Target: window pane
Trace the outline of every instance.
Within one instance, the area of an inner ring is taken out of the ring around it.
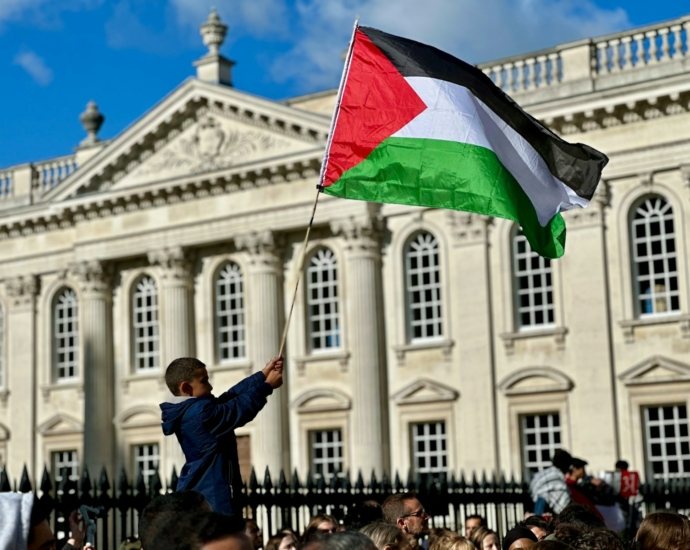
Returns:
[[[150,479],[158,469],[160,456],[159,453],[159,446],[155,443],[148,444],[138,445],[133,447],[134,463],[134,479],[136,480],[141,472],[141,474],[147,487],[149,486]]]
[[[631,230],[631,246],[633,254],[633,267],[638,315],[642,317],[672,312],[680,310],[673,213],[671,206],[666,200],[660,197],[650,197],[642,202],[635,210]]]
[[[142,371],[155,369],[159,367],[159,355],[157,289],[155,282],[151,277],[144,277],[136,284],[133,295],[133,342],[135,370]]]
[[[245,357],[245,332],[243,286],[243,278],[242,273],[238,265],[234,263],[228,263],[220,270],[216,279],[216,347],[217,359],[221,363]]]
[[[57,381],[73,379],[78,376],[79,341],[78,328],[78,307],[76,293],[71,289],[64,289],[56,299],[54,307],[53,332],[54,342],[54,358],[56,377]]]
[[[440,267],[439,263],[438,242],[431,233],[420,233],[409,242],[405,250],[405,255],[408,334],[408,339],[412,342],[440,338],[442,335]]]
[[[525,468],[535,472],[549,466],[551,458],[556,450],[561,448],[561,431],[559,413],[549,413],[536,415],[525,415],[521,417],[522,447],[524,469]]]
[[[688,434],[687,405],[675,405],[673,406],[659,406],[644,408],[646,455],[649,477],[656,479],[665,479],[690,477],[690,470],[687,466],[690,462],[690,438]]]
[[[307,269],[307,287],[306,292],[309,317],[307,325],[309,329],[309,340],[311,344],[311,350],[333,349],[339,347],[339,313],[337,293],[338,278],[336,257],[330,249],[325,248],[317,251],[310,259]]]
[[[411,424],[412,444],[412,461],[415,473],[426,474],[442,473],[446,471],[447,458],[445,428],[445,422],[430,422],[430,423]]]
[[[516,318],[519,328],[546,326],[553,324],[553,301],[551,261],[540,256],[532,250],[520,229],[513,238],[513,268]]]
[[[316,477],[324,477],[326,482],[334,475],[338,475],[343,473],[343,452],[342,435],[341,430],[337,429],[329,430],[314,431],[310,432],[310,454],[312,471]]]

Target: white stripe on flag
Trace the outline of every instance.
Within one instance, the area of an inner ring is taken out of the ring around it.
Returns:
[[[590,201],[579,196],[570,188],[552,175],[543,159],[526,140],[466,88],[452,83],[425,77],[409,77],[405,79],[421,98],[428,108],[391,137],[424,138],[459,142],[484,147],[494,152],[504,166],[516,179],[534,206],[541,226],[546,226],[556,213],[578,207],[586,207]]]

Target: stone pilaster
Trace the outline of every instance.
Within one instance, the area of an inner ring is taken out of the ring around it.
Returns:
[[[11,328],[12,337],[8,339],[7,387],[11,390],[8,403],[10,422],[13,429],[12,438],[8,447],[8,455],[6,460],[9,476],[18,480],[26,463],[30,477],[35,477],[36,451],[35,429],[36,423],[36,366],[35,361],[36,335],[35,301],[38,288],[36,279],[32,274],[8,280],[5,287],[7,295],[10,299],[7,317],[7,326]]]
[[[255,371],[262,368],[270,358],[274,357],[279,351],[282,324],[280,287],[282,275],[281,248],[278,236],[270,231],[246,233],[235,238],[236,247],[247,252],[249,258],[247,279],[248,304],[251,304],[247,317],[248,346],[246,351]],[[258,475],[262,476],[268,465],[273,478],[277,479],[281,468],[289,468],[289,452],[287,396],[287,390],[285,386],[269,396],[267,405],[259,414],[254,422],[255,427],[251,442],[251,454],[252,464]]]
[[[148,253],[148,258],[150,263],[159,267],[162,281],[161,286],[159,308],[161,319],[161,368],[164,373],[168,364],[176,358],[193,356],[195,352],[193,325],[193,307],[191,299],[192,285],[191,269],[192,265],[189,255],[180,247],[170,247]],[[165,447],[168,467],[174,466],[179,473],[185,461],[183,453],[177,440],[174,436],[166,437]]]
[[[351,353],[350,368],[353,379],[353,395],[352,424],[350,429],[352,457],[350,469],[355,477],[360,470],[367,478],[374,470],[379,478],[389,463],[387,423],[388,417],[384,364],[381,351],[383,302],[381,292],[381,223],[375,216],[368,215],[360,218],[349,218],[331,222],[331,230],[344,238],[346,245],[346,300],[349,348]]]
[[[81,331],[84,370],[83,374],[85,403],[84,408],[84,450],[83,463],[88,469],[92,479],[96,479],[104,465],[112,479],[114,475],[115,445],[115,432],[113,422],[115,411],[113,387],[115,387],[113,365],[113,350],[111,273],[109,267],[98,261],[85,261],[71,266],[70,271],[78,282],[80,289]]]

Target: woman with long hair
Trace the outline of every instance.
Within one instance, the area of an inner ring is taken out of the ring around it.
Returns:
[[[470,540],[478,550],[500,550],[498,534],[487,527],[480,527],[471,533]]]
[[[339,530],[339,523],[337,519],[330,515],[326,514],[317,514],[319,515],[312,516],[302,536],[302,544],[305,545],[315,538],[321,535],[333,534]]]
[[[635,541],[640,550],[690,550],[690,522],[687,518],[676,513],[668,512],[657,512],[647,515],[641,523],[635,538]]]
[[[410,545],[408,540],[402,530],[395,525],[385,523],[381,521],[377,521],[362,528],[359,532],[370,538],[379,550],[410,550]]]

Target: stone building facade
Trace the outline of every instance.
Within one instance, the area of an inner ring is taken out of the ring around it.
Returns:
[[[589,209],[567,212],[567,253],[552,263],[533,254],[514,223],[460,212],[373,204],[321,196],[287,343],[287,382],[254,422],[238,431],[244,465],[328,476],[343,472],[475,472],[499,470],[509,475],[540,468],[559,445],[588,460],[596,472],[624,457],[646,477],[690,476],[687,403],[690,399],[690,90],[689,19],[683,19],[485,64],[481,68],[531,114],[568,140],[585,142],[607,153],[611,161]],[[169,397],[163,379],[164,368],[174,357],[194,355],[206,362],[217,392],[259,369],[277,352],[299,267],[299,257],[337,92],[329,91],[275,103],[231,87],[232,63],[217,52],[227,30],[214,14],[201,30],[210,52],[195,63],[198,76],[187,80],[114,139],[100,142],[96,134],[103,119],[94,104],[81,116],[88,135],[73,155],[0,169],[0,461],[15,479],[25,464],[33,477],[46,466],[59,476],[76,475],[85,463],[93,474],[102,468],[149,476],[156,467],[166,474],[183,460],[176,443],[162,436],[158,404]]]

